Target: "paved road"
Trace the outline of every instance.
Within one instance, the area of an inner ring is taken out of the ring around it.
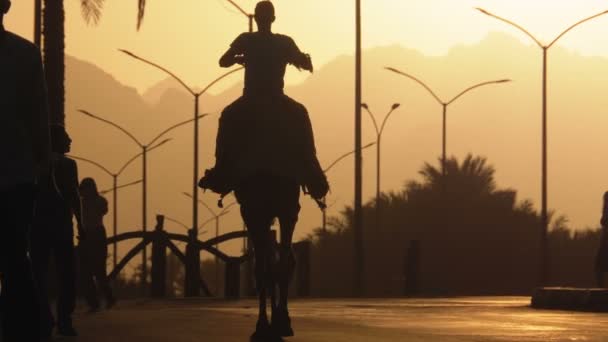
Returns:
[[[470,298],[433,299],[303,300],[292,301],[291,311],[296,336],[285,341],[302,342],[330,341],[334,342],[385,341],[432,342],[439,341],[451,342],[462,341],[608,341],[608,314],[580,313],[557,311],[537,311],[529,308],[529,299],[521,297],[472,297]],[[195,341],[246,342],[256,321],[255,301],[249,300],[231,302],[202,300],[187,300],[123,302],[116,309],[95,314],[78,314],[75,322],[82,335],[76,339],[57,339],[57,341],[118,342]]]

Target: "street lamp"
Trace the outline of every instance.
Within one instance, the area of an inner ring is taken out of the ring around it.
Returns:
[[[237,10],[248,18],[249,26],[249,32],[253,32],[253,25],[254,15],[246,12],[243,8],[233,1],[231,0],[227,0],[228,2],[234,6]]]
[[[215,237],[217,238],[219,235],[220,222],[220,218],[230,213],[228,209],[236,204],[236,202],[233,202],[223,207],[219,213],[214,210],[208,205],[204,202],[198,199],[198,203],[205,207],[209,212],[213,216],[201,224],[201,228],[210,222],[215,220]],[[216,272],[215,276],[216,286],[218,285],[219,277],[219,260],[217,256],[215,256]],[[186,193],[188,192],[183,192],[184,195],[190,198],[193,198],[192,194]],[[218,248],[217,243],[214,247]]]
[[[384,118],[380,126],[378,124],[374,115],[371,111],[366,103],[363,103],[362,106],[366,111],[369,115],[372,120],[375,130],[377,139],[376,139],[377,161],[376,159],[377,173],[377,177],[376,181],[377,185],[376,190],[376,229],[379,229],[380,225],[380,179],[381,175],[380,170],[381,165],[380,161],[381,151],[381,140],[382,134],[388,119],[394,111],[400,107],[400,103],[394,103],[391,107],[389,111]]]
[[[157,64],[139,56],[129,51],[122,49],[118,50],[135,59],[151,66],[163,72],[175,80],[194,97],[194,150],[193,173],[193,185],[192,189],[193,194],[192,209],[193,213],[192,222],[193,229],[198,229],[198,192],[199,170],[199,127],[198,123],[199,113],[199,99],[204,94],[214,85],[228,76],[239,71],[244,69],[244,67],[239,67],[223,74],[211,82],[202,90],[198,92],[188,85],[174,73],[167,69]]]
[[[147,144],[142,143],[131,133],[120,125],[81,109],[79,112],[87,116],[110,125],[118,129],[125,134],[142,149],[141,156],[142,154],[142,227],[143,231],[147,232],[147,154],[156,141],[166,134],[175,129],[209,115],[207,114],[198,115],[196,118],[180,122],[162,131]],[[147,280],[147,248],[142,249],[142,283],[145,284]]]
[[[190,229],[187,225],[178,220],[172,218],[165,215],[164,216],[166,220],[177,224],[187,230]]]
[[[528,31],[521,26],[511,21],[493,14],[481,8],[476,8],[477,10],[486,15],[494,18],[513,26],[521,31],[531,38],[542,50],[543,65],[542,78],[542,162],[541,211],[541,261],[540,280],[541,286],[547,282],[548,273],[547,234],[548,230],[547,183],[547,64],[548,50],[562,37],[567,33],[579,25],[603,15],[608,14],[608,10],[586,18],[579,21],[565,30],[549,43],[545,45]]]
[[[182,227],[183,228],[188,232],[190,229],[187,225],[180,221],[176,219],[164,215],[166,220],[174,223]],[[208,232],[206,231],[208,230],[203,230],[198,233],[198,236],[202,235]],[[179,241],[178,244],[184,241]]]
[[[72,155],[69,155],[70,158],[80,161],[85,162],[98,168],[113,178],[113,185],[112,189],[99,192],[102,194],[113,192],[113,235],[117,237],[118,225],[117,221],[118,219],[118,189],[138,184],[144,182],[141,180],[118,186],[117,179],[129,165],[143,154],[139,153],[130,159],[120,168],[118,172],[112,172],[101,164],[90,159]],[[115,268],[117,265],[117,242],[114,242],[113,247],[113,264]],[[149,152],[161,146],[170,141],[170,139],[165,139],[158,144],[150,148]]]
[[[116,187],[116,191],[117,190],[125,188],[139,184],[140,184],[143,182],[140,178],[140,180],[135,181],[121,185]],[[98,192],[101,194],[104,195],[111,192],[115,192],[113,188],[109,189],[106,189]]]
[[[362,49],[361,0],[355,0],[355,95],[354,146],[355,155],[354,190],[354,216],[353,220],[354,240],[354,291],[356,296],[363,296],[364,288],[364,260],[363,233],[362,185],[363,187],[362,174],[362,115],[361,111],[362,97]]]
[[[387,67],[384,69],[391,71],[415,81],[426,89],[443,108],[442,119],[443,117],[442,124],[442,173],[445,177],[446,167],[446,155],[447,133],[446,121],[447,111],[447,107],[465,94],[477,88],[488,85],[505,83],[512,81],[509,79],[503,79],[484,82],[470,86],[448,101],[445,101],[438,97],[434,91],[425,83],[419,79],[411,75],[394,68]]]
[[[354,150],[349,152],[342,155],[335,160],[327,167],[323,170],[324,174],[326,174],[336,165],[343,160],[352,155],[355,154],[356,150],[355,152]],[[327,207],[323,208],[324,207],[320,207],[322,211],[322,227],[323,231],[326,231],[327,218],[326,215]],[[362,151],[376,144],[376,142],[372,142],[362,147]],[[326,200],[324,197],[321,201],[325,204]]]

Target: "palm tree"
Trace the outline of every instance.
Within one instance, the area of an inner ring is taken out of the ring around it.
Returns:
[[[469,192],[480,193],[493,193],[496,189],[496,184],[494,178],[495,169],[491,166],[487,164],[487,159],[484,157],[475,157],[469,154],[460,164],[455,158],[448,159],[445,166],[446,170],[444,176],[441,170],[428,163],[426,163],[419,173],[432,188],[438,189],[445,184],[452,186],[456,186],[460,189],[465,189]],[[454,189],[449,190],[454,192]],[[443,181],[445,176],[445,183]]]
[[[64,41],[65,31],[64,25],[65,23],[64,0],[44,0],[43,21],[44,23],[42,31],[44,38],[44,49],[43,47],[45,69],[49,98],[49,106],[52,123],[64,123],[65,119],[65,87],[64,83],[65,79],[65,45]],[[85,20],[89,23],[97,24],[101,16],[103,7],[105,0],[80,0],[82,14]],[[144,17],[146,0],[138,0],[137,30],[140,28]]]

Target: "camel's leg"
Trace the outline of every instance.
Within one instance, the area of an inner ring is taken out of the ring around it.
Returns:
[[[294,273],[296,260],[292,248],[292,241],[296,223],[295,220],[281,220],[280,224],[281,230],[281,234],[279,252],[278,272],[277,277],[279,292],[279,299],[277,307],[280,311],[287,311],[288,295],[288,289]]]
[[[277,279],[277,268],[278,264],[277,253],[277,246],[276,232],[272,230],[269,234],[269,242],[270,252],[268,260],[269,276],[268,285],[268,289],[270,297],[271,307],[271,311],[274,312],[277,306],[277,286],[278,288]]]
[[[273,311],[272,322],[275,332],[282,336],[294,336],[288,311],[288,291],[289,283],[295,267],[295,259],[291,247],[293,234],[296,220],[281,220],[281,236],[279,250],[279,259],[277,267],[276,277],[278,284],[279,300],[277,305]]]
[[[250,227],[249,233],[253,244],[255,255],[255,271],[256,287],[258,291],[259,303],[258,325],[263,324],[268,322],[266,306],[267,308],[267,292],[269,285],[269,277],[270,273],[268,267],[270,255],[270,246],[268,238],[269,231],[269,227],[258,226],[260,227]]]

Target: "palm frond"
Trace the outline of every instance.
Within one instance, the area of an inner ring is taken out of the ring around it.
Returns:
[[[103,5],[105,0],[80,0],[81,6],[81,13],[87,24],[92,24],[96,25],[98,24],[102,14]]]
[[[145,14],[146,0],[138,0],[138,10],[137,25],[137,29],[139,30],[143,22],[144,16]]]

